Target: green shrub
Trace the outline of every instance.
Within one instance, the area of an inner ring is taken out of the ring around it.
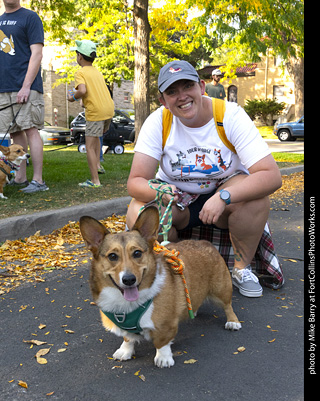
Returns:
[[[258,117],[260,117],[267,126],[269,117],[272,119],[274,115],[279,115],[283,111],[286,106],[284,102],[278,102],[276,98],[274,99],[262,99],[246,100],[246,103],[244,107],[245,110],[252,120]]]

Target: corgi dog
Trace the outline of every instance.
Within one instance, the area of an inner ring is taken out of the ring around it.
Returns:
[[[0,144],[0,198],[7,199],[3,194],[3,188],[10,180],[15,172],[20,169],[20,166],[23,160],[27,160],[30,156],[29,154],[24,151],[22,146],[17,144],[13,144],[8,147],[2,146]]]
[[[131,359],[134,354],[135,343],[143,338],[152,341],[156,349],[154,364],[161,368],[174,366],[174,361],[171,349],[171,344],[177,334],[179,322],[189,317],[184,285],[180,275],[174,273],[163,253],[155,254],[154,245],[158,235],[159,221],[158,209],[153,206],[143,209],[131,231],[112,234],[99,222],[92,217],[84,216],[80,218],[80,231],[93,256],[90,277],[90,286],[94,301],[99,307],[103,326],[109,331],[125,338],[122,344],[112,357],[121,361]],[[180,252],[181,259],[184,263],[184,274],[189,292],[193,310],[197,311],[205,299],[210,298],[216,301],[223,307],[227,317],[225,328],[231,330],[239,330],[241,325],[232,308],[232,285],[230,273],[223,259],[214,246],[208,241],[185,240],[178,243],[166,245],[168,249],[174,249]]]
[[[2,30],[0,30],[0,51],[2,51],[5,53],[7,53],[13,56],[15,55],[15,51],[14,42],[11,34],[9,39]]]
[[[197,167],[198,163],[202,168],[204,170],[208,170],[212,169],[212,165],[210,165],[205,163],[205,155],[198,155],[197,153],[196,157],[196,161],[195,164]]]

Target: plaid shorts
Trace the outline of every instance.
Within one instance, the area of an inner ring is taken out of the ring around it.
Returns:
[[[284,278],[281,266],[277,257],[268,224],[266,224],[254,258],[250,266],[255,269],[261,283],[267,287],[274,289],[278,289],[282,287],[284,283]],[[215,246],[225,261],[230,270],[234,265],[234,255],[228,229],[220,229],[213,225],[204,225],[185,229],[177,232],[180,239],[191,239],[198,240],[202,239],[207,240]]]
[[[18,111],[19,111],[14,124],[10,128],[9,133],[13,133],[32,128],[42,129],[44,126],[44,105],[43,94],[36,91],[31,90],[29,97],[27,102],[22,104],[15,104],[18,92],[0,93],[0,132],[6,133],[8,129]]]

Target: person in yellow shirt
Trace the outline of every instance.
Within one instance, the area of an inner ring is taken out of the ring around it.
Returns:
[[[75,87],[76,91],[73,93],[69,93],[67,99],[71,102],[77,101],[81,99],[85,108],[86,125],[85,138],[88,165],[91,173],[91,179],[79,184],[82,187],[97,188],[101,186],[98,174],[98,170],[100,166],[100,138],[109,128],[114,112],[114,104],[102,74],[92,65],[96,55],[96,46],[91,40],[76,40],[76,46],[70,49],[75,50],[77,54],[77,62],[82,68],[75,73]]]

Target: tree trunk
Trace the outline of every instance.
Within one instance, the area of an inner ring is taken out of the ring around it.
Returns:
[[[287,63],[286,66],[289,74],[294,83],[295,101],[295,117],[298,118],[302,117],[304,114],[304,58],[298,58],[291,57]]]
[[[148,19],[148,0],[134,0],[134,34],[135,44],[134,48],[135,60],[134,83],[134,97],[135,119],[135,138],[137,139],[142,125],[143,123],[150,113],[149,86],[149,36],[151,31]]]

